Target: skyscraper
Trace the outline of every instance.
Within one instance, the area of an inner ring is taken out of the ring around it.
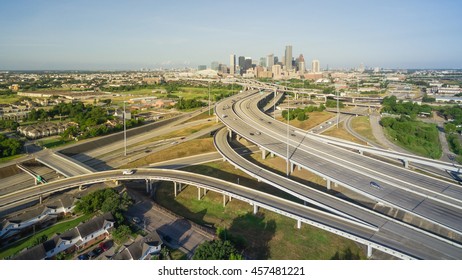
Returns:
[[[219,70],[219,64],[221,64],[217,61],[213,61],[211,64],[211,69],[217,71]]]
[[[287,70],[292,70],[292,47],[291,45],[287,45],[285,49],[285,63],[284,63]]]
[[[305,61],[299,61],[299,74],[302,75],[305,73]]]
[[[235,54],[231,54],[230,57],[230,66],[229,70],[231,75],[234,75],[235,74],[236,64],[236,56]]]
[[[312,63],[312,72],[315,73],[319,73],[320,71],[320,64],[319,60],[313,60]]]
[[[269,54],[268,56],[267,54],[267,58],[266,65],[268,70],[272,70],[271,69],[274,64],[274,54]]]
[[[240,69],[240,74],[243,75],[241,74],[245,73],[245,69],[244,71],[245,65],[245,57],[243,56],[239,56],[238,60],[238,64]]]

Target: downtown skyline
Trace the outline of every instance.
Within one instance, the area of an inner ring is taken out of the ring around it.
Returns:
[[[397,68],[438,68],[457,69],[462,68],[462,56],[460,50],[462,39],[457,35],[462,25],[462,19],[458,15],[462,7],[457,1],[389,1],[382,3],[372,3],[368,1],[322,1],[263,1],[219,3],[215,1],[179,1],[169,2],[147,1],[39,1],[19,0],[0,3],[4,16],[0,17],[0,70],[132,70],[143,68],[197,67],[197,65],[209,65],[213,60],[229,65],[229,55],[252,57],[255,61],[272,53],[281,59],[287,45],[293,46],[292,56],[304,55],[306,61],[319,60],[322,68],[356,68],[361,63],[370,67]]]

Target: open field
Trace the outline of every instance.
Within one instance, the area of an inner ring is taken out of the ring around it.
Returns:
[[[190,186],[186,187],[175,199],[173,196],[172,183],[162,183],[157,190],[156,199],[158,203],[184,217],[192,220],[197,223],[209,226],[226,228],[229,234],[229,238],[235,242],[240,249],[244,248],[245,255],[252,259],[330,259],[338,252],[343,252],[348,249],[364,258],[362,251],[355,243],[324,231],[304,224],[300,230],[296,229],[296,221],[265,210],[260,210],[257,215],[253,215],[251,206],[246,203],[237,200],[233,200],[223,207],[223,199],[221,195],[209,191],[201,200],[197,200],[197,188]],[[221,162],[189,167],[188,170],[203,174],[214,175],[220,178],[225,179],[240,177],[240,184],[245,185],[249,184],[256,188],[264,188],[261,183],[246,177],[243,173],[226,163]],[[273,188],[268,186],[265,188]]]
[[[308,130],[320,124],[321,124],[335,116],[335,114],[334,113],[323,111],[325,112],[314,112],[308,113],[308,117],[309,116],[308,120],[302,121],[298,121],[297,119],[291,120],[290,121],[290,125],[304,130]],[[286,122],[288,121],[281,117],[277,117],[278,120],[282,122]]]
[[[351,122],[351,125],[352,129],[362,136],[374,142],[378,143],[377,139],[373,136],[372,129],[370,124],[369,117],[365,116],[357,116],[359,117],[354,117]]]
[[[121,167],[122,168],[133,168],[150,165],[149,164],[168,160],[200,154],[215,151],[212,138],[208,138],[204,139],[197,139],[178,144],[171,147],[162,151],[148,155],[144,157]]]
[[[337,128],[335,126],[322,133],[324,135],[334,137],[341,139],[351,141],[360,144],[367,145],[367,143],[358,139],[349,133],[342,127]]]

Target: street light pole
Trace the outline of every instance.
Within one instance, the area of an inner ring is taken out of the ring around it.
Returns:
[[[123,104],[123,117],[124,133],[124,156],[127,156],[127,148],[126,131],[126,119],[125,102],[127,101],[124,101]]]
[[[287,155],[286,172],[286,176],[289,177],[289,124],[290,108],[289,99],[289,95],[287,94],[287,128]]]
[[[209,98],[208,102],[208,106],[209,108],[208,109],[208,113],[210,117],[211,114],[210,109],[211,111],[210,106],[210,81],[208,85],[209,86],[208,91]]]
[[[336,94],[337,92],[337,129],[339,126],[339,93],[337,90]]]

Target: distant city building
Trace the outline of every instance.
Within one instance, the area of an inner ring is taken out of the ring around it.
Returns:
[[[293,61],[292,54],[292,47],[291,45],[287,45],[285,49],[285,65],[287,70],[292,70],[292,59]]]
[[[227,65],[223,64],[219,64],[219,72],[224,73],[222,74],[226,74],[228,73],[228,69]]]
[[[199,71],[204,70],[208,69],[207,68],[207,66],[205,65],[199,65],[198,68]]]
[[[300,54],[298,58],[295,60],[295,64],[297,68],[297,70],[301,71],[299,70],[302,68],[300,67],[300,63],[302,62],[304,63],[305,61],[303,55],[304,54]]]
[[[216,61],[213,61],[211,64],[211,69],[217,71],[219,70],[219,65],[220,63]]]
[[[268,70],[272,70],[271,69],[275,62],[274,61],[274,54],[269,54],[268,56],[267,54],[266,62],[266,66]]]
[[[312,73],[318,73],[322,72],[320,70],[320,64],[319,60],[313,60],[312,63]]]
[[[365,67],[363,63],[361,63],[358,69],[359,72],[364,72],[365,71]]]
[[[302,75],[305,73],[305,61],[300,61],[299,64],[299,74]]]
[[[274,56],[274,64],[272,65],[278,64],[279,63],[279,59],[278,56]]]
[[[259,66],[266,67],[267,63],[266,65],[266,58],[265,57],[261,57],[260,59]]]
[[[239,56],[238,60],[238,64],[240,69],[240,73],[242,76],[245,72],[245,57],[243,56]]]
[[[282,69],[280,65],[278,63],[277,65],[273,65],[272,68],[273,78],[276,79],[280,79],[282,76]]]
[[[230,74],[233,75],[235,74],[236,68],[236,55],[232,54],[230,56]]]
[[[244,68],[244,72],[248,73],[247,72],[247,70],[251,69],[252,67],[252,58],[250,57],[245,57]]]

